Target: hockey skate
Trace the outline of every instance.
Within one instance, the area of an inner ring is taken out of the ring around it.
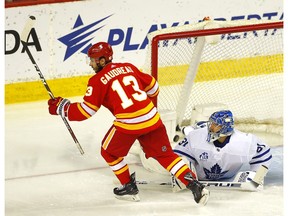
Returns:
[[[136,201],[134,202],[140,201],[140,199],[139,194],[138,196],[139,191],[136,184],[135,173],[135,172],[131,174],[130,178],[130,182],[128,182],[128,183],[116,188],[114,188],[114,193],[116,198],[123,200],[132,201]]]
[[[209,190],[206,189],[204,185],[203,185],[192,177],[191,173],[187,173],[184,177],[185,179],[189,181],[189,183],[186,187],[190,190],[192,191],[194,198],[195,202],[203,205],[207,205],[206,204],[209,198],[210,194]]]

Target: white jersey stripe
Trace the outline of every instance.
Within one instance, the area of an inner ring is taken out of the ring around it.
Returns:
[[[155,84],[152,89],[151,89],[146,93],[149,95],[153,95],[156,91],[157,93],[157,91],[159,87],[158,83],[156,81]]]
[[[142,116],[134,118],[128,119],[116,119],[116,121],[124,123],[132,124],[136,123],[140,123],[148,120],[152,118],[157,112],[157,108],[155,107],[152,109],[146,114]]]
[[[86,105],[82,102],[81,105],[82,108],[91,116],[95,114],[96,112],[92,109]]]

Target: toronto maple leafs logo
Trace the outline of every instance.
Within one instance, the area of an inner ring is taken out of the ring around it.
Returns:
[[[209,170],[205,168],[204,169],[205,174],[207,179],[212,180],[214,180],[221,179],[228,171],[229,170],[225,171],[222,172],[222,168],[216,163],[215,165],[211,167],[211,170]]]
[[[207,160],[208,158],[208,153],[207,152],[203,152],[199,157],[200,160]]]

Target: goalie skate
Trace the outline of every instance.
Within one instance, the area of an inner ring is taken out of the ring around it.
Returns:
[[[116,198],[121,200],[132,201],[136,201],[134,202],[140,201],[140,198],[138,194],[139,192],[138,188],[136,184],[135,175],[135,173],[132,173],[130,177],[131,180],[128,183],[116,188],[114,188],[114,193]]]

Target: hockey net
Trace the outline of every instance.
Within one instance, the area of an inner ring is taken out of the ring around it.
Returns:
[[[159,81],[160,91],[157,102],[158,110],[175,110],[177,117],[177,124],[184,125],[190,124],[193,117],[193,111],[198,106],[213,104],[224,104],[234,113],[236,127],[241,130],[250,132],[261,131],[283,135],[283,22],[277,21],[214,21],[210,20],[198,23],[164,29],[153,32],[148,35],[149,43],[148,52],[143,70],[153,75]]]

